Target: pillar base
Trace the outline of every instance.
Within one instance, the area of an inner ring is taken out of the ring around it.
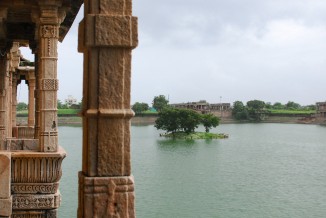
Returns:
[[[133,218],[135,217],[134,204],[135,195],[134,192],[134,180],[133,176],[109,177],[88,177],[84,175],[81,171],[79,174],[79,200],[78,217],[88,218],[99,217],[124,217]]]

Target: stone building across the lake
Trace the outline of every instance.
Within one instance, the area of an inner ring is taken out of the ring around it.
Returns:
[[[222,118],[227,118],[231,117],[232,114],[231,105],[230,103],[215,103],[211,104],[209,103],[205,100],[201,100],[197,102],[178,103],[174,104],[169,104],[173,107],[178,108],[191,109],[203,114],[210,113]]]
[[[326,119],[326,102],[317,102],[316,105],[316,117],[320,119]]]

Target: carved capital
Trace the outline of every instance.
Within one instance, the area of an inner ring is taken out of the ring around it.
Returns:
[[[59,27],[56,25],[41,25],[40,30],[40,36],[43,38],[59,38]]]

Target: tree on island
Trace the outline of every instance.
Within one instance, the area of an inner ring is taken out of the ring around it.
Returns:
[[[212,127],[217,127],[219,124],[219,118],[215,116],[212,114],[203,114],[201,117],[201,122],[205,128],[205,131],[208,133]]]
[[[193,110],[185,109],[180,109],[168,107],[163,109],[163,110],[159,112],[157,120],[155,122],[155,128],[164,130],[168,133],[172,133],[173,135],[177,132],[182,132],[187,134],[194,133],[196,128],[198,128],[198,125],[202,123],[208,133],[210,128],[218,126],[220,120],[215,116],[211,114],[206,114],[202,115]]]
[[[155,126],[157,129],[161,129],[164,130],[169,133],[172,132],[173,134],[179,130],[180,129],[180,125],[179,121],[178,116],[179,115],[177,109],[168,107],[158,113],[158,117],[155,122]]]
[[[153,100],[152,106],[159,112],[164,109],[164,108],[168,106],[169,101],[166,99],[164,95],[158,95],[160,96],[155,96]]]
[[[137,102],[132,106],[132,109],[135,113],[137,115],[144,113],[143,112],[148,110],[149,109],[149,105],[147,103],[143,103]]]
[[[182,131],[188,134],[191,133],[193,133],[200,123],[201,121],[201,115],[195,111],[187,109],[176,109],[177,111],[178,120],[180,128]]]

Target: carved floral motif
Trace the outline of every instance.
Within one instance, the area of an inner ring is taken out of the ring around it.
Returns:
[[[11,187],[11,191],[14,193],[19,193],[24,194],[29,193],[34,194],[38,193],[45,194],[54,194],[58,190],[59,184],[60,183],[49,183],[51,184],[44,183],[36,184],[38,183],[24,184],[26,183],[21,184],[13,183]]]
[[[15,210],[16,209],[51,209],[58,208],[60,204],[60,194],[56,194],[56,195],[16,195],[13,196],[12,208]]]

